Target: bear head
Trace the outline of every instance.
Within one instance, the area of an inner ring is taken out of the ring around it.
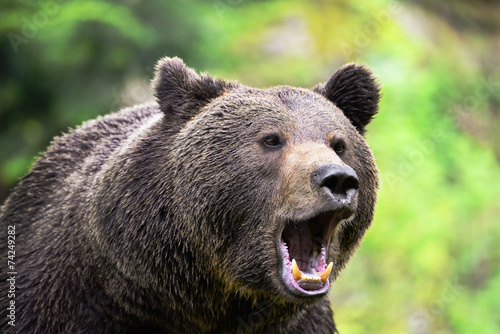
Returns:
[[[349,63],[336,71],[328,81],[310,90],[283,86],[266,89],[257,89],[214,78],[206,74],[198,75],[178,58],[165,58],[159,61],[153,84],[158,103],[164,114],[163,126],[170,132],[168,159],[172,182],[169,186],[171,197],[167,214],[181,239],[191,240],[190,247],[194,247],[200,264],[227,288],[249,296],[260,296],[294,302],[311,302],[325,295],[359,243],[373,218],[378,182],[378,174],[372,153],[364,137],[365,127],[378,110],[380,88],[370,70],[363,66]]]

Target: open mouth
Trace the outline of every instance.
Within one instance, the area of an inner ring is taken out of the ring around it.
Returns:
[[[281,276],[284,284],[293,294],[301,296],[316,296],[325,294],[328,290],[329,286],[329,276],[333,267],[333,262],[327,262],[330,244],[336,227],[340,221],[349,217],[352,215],[352,211],[345,209],[337,209],[339,210],[328,211],[320,213],[308,219],[296,222],[292,221],[287,222],[278,240],[278,249],[281,256]]]

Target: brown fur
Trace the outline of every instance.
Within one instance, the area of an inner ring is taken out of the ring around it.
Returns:
[[[275,235],[285,223],[328,205],[329,200],[311,181],[311,175],[321,162],[350,166],[359,178],[354,215],[337,226],[329,257],[334,261],[332,283],[346,263],[372,221],[378,182],[376,166],[370,150],[362,135],[365,126],[377,111],[379,89],[368,69],[352,64],[342,68],[325,84],[312,91],[288,87],[278,87],[262,90],[197,74],[178,59],[165,58],[159,62],[154,85],[158,103],[135,107],[91,121],[55,140],[22,180],[5,203],[0,212],[1,227],[16,225],[17,262],[16,328],[1,324],[4,331],[65,333],[76,332],[111,333],[156,332],[221,333],[250,332],[273,333],[331,333],[335,331],[332,312],[326,297],[298,297],[287,291],[280,279]],[[283,145],[270,149],[262,145],[262,138],[278,132]],[[345,152],[340,157],[330,148],[338,140],[345,142]],[[6,319],[6,309],[2,306],[1,319]],[[6,296],[2,293],[1,304],[6,305]],[[0,280],[7,282],[4,271]]]

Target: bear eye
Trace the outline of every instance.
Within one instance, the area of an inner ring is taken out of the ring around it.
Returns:
[[[333,147],[333,150],[338,154],[342,154],[344,152],[345,146],[344,142],[340,141],[336,143],[335,143]]]
[[[276,135],[269,135],[264,138],[262,142],[266,147],[275,148],[280,146],[281,144],[280,138]]]

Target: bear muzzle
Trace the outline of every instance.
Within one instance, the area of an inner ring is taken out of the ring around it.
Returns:
[[[329,286],[329,276],[333,269],[334,259],[328,259],[331,244],[333,244],[337,227],[341,222],[353,216],[357,208],[358,191],[360,187],[360,181],[354,169],[346,164],[328,147],[317,143],[309,143],[291,147],[284,161],[283,178],[287,181],[283,183],[283,206],[287,208],[289,214],[282,219],[282,223],[278,229],[276,240],[280,264],[280,274],[282,282],[293,295],[301,297],[321,296],[327,293]]]

